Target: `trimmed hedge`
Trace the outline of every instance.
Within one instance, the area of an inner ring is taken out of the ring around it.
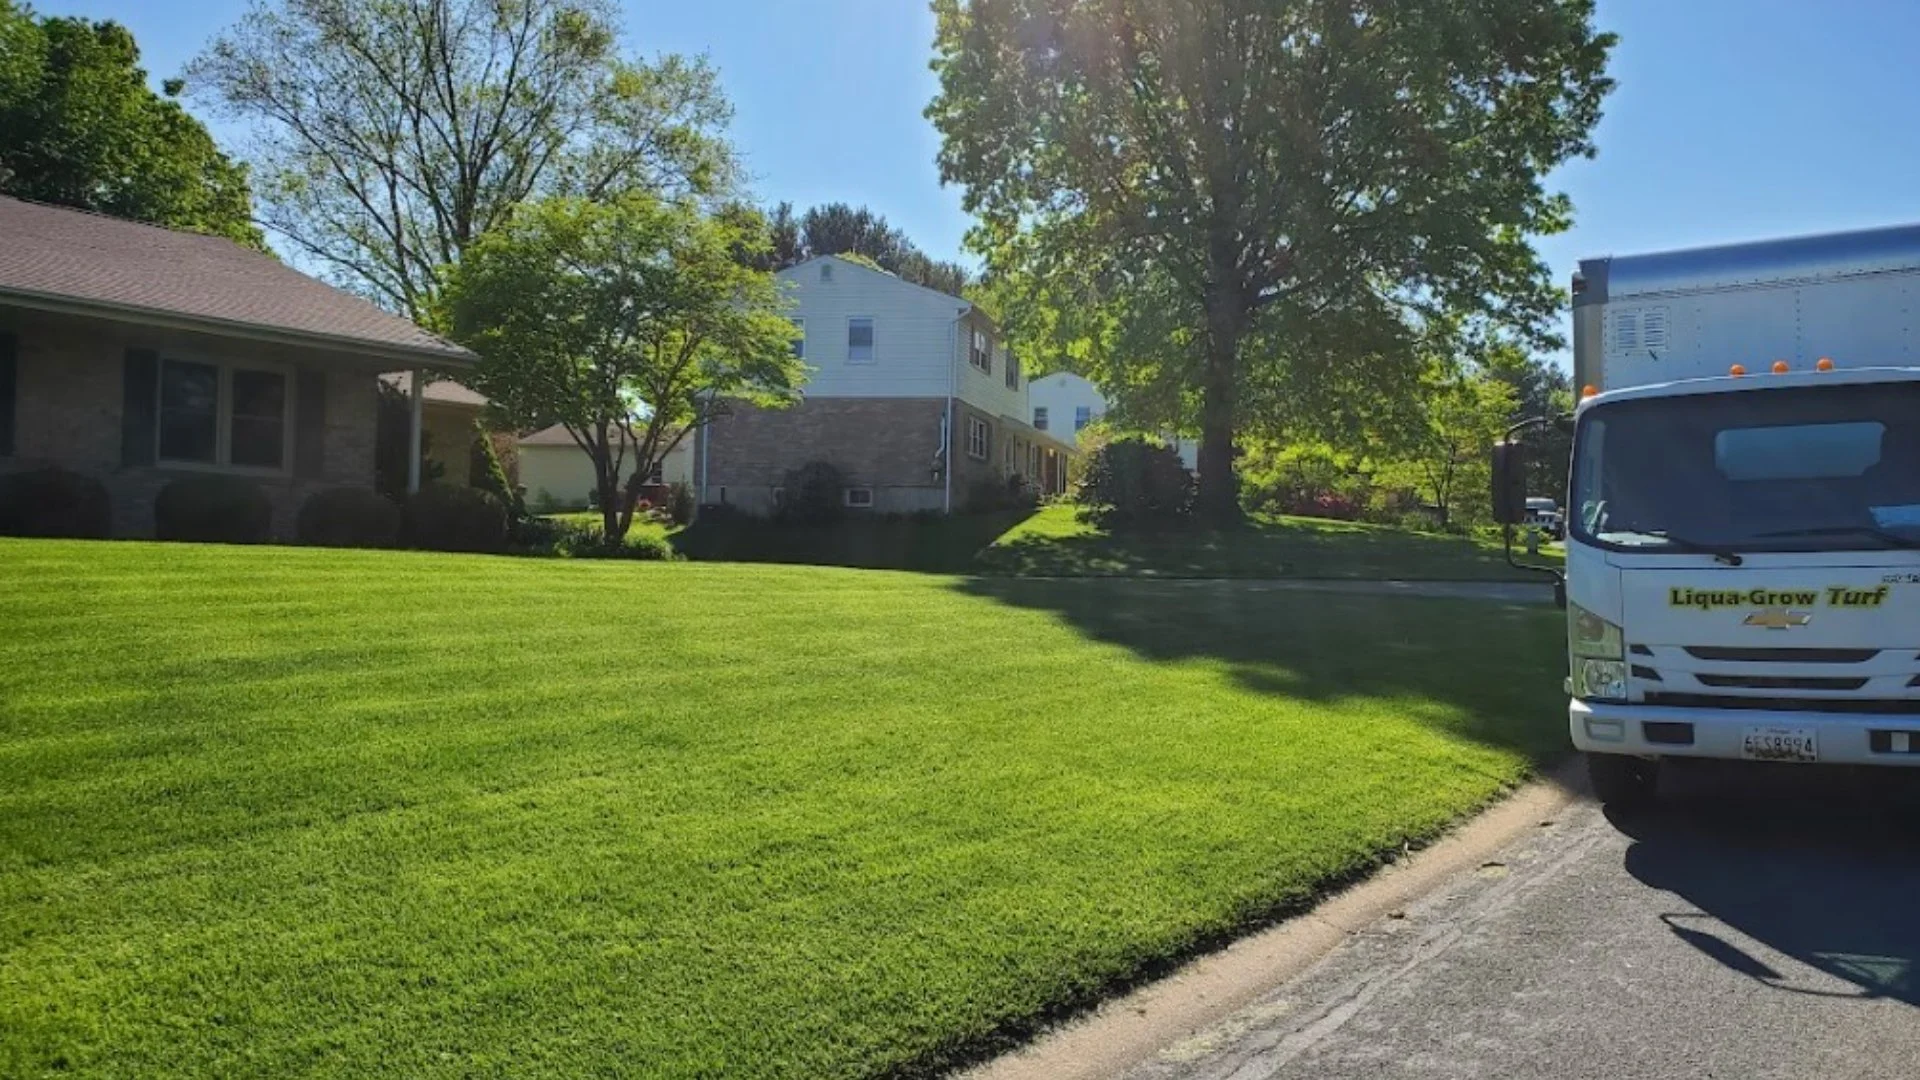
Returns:
[[[268,494],[257,484],[239,477],[219,475],[199,475],[179,478],[167,484],[157,496],[154,508],[156,537],[163,540],[246,544],[266,542],[271,536],[272,506]]]
[[[505,507],[498,498],[478,488],[435,483],[426,485],[408,499],[403,515],[405,539],[409,545],[422,549],[455,552],[499,552],[506,549],[508,537],[508,515]]]
[[[296,522],[297,537],[301,543],[315,546],[380,548],[395,547],[400,537],[403,516],[398,504],[368,488],[358,487],[341,487],[319,491],[308,497],[300,509]]]
[[[111,511],[107,490],[98,479],[56,467],[48,467],[0,476],[0,535],[49,538],[105,539],[111,534]]]

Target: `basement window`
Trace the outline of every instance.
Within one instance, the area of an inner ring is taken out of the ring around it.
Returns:
[[[850,508],[871,508],[874,503],[874,493],[872,487],[851,487],[844,490],[844,504]]]

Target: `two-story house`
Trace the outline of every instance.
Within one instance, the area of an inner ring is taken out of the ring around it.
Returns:
[[[692,467],[700,504],[724,504],[754,514],[772,513],[786,472],[812,462],[830,462],[847,477],[842,499],[849,509],[879,512],[951,511],[964,509],[992,485],[1027,484],[1043,494],[1064,491],[1070,445],[1032,427],[1027,379],[990,318],[966,301],[837,256],[820,256],[780,271],[801,336],[795,346],[810,369],[800,402],[785,409],[764,409],[738,403],[698,434]]]
[[[1030,390],[1031,422],[1034,427],[1071,446],[1077,447],[1079,432],[1089,424],[1104,417],[1108,408],[1107,398],[1094,383],[1079,374],[1061,372],[1034,379]],[[1190,471],[1197,469],[1197,441],[1168,434],[1165,441],[1180,457],[1184,466]]]

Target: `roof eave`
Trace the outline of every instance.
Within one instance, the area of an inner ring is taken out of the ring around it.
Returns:
[[[277,343],[346,350],[374,359],[393,361],[405,367],[423,366],[441,370],[472,370],[479,358],[468,350],[453,345],[446,349],[418,348],[392,343],[202,316],[195,316],[157,309],[0,286],[0,303],[57,313],[97,317],[135,324],[159,326]]]

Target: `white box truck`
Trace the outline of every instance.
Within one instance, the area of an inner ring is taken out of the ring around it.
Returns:
[[[1582,262],[1572,282],[1576,408],[1567,508],[1565,577],[1572,742],[1587,755],[1597,796],[1614,805],[1652,799],[1662,759],[1685,757],[1920,767],[1920,225]],[[1510,525],[1525,514],[1521,451],[1510,441],[1495,452],[1495,513]]]

